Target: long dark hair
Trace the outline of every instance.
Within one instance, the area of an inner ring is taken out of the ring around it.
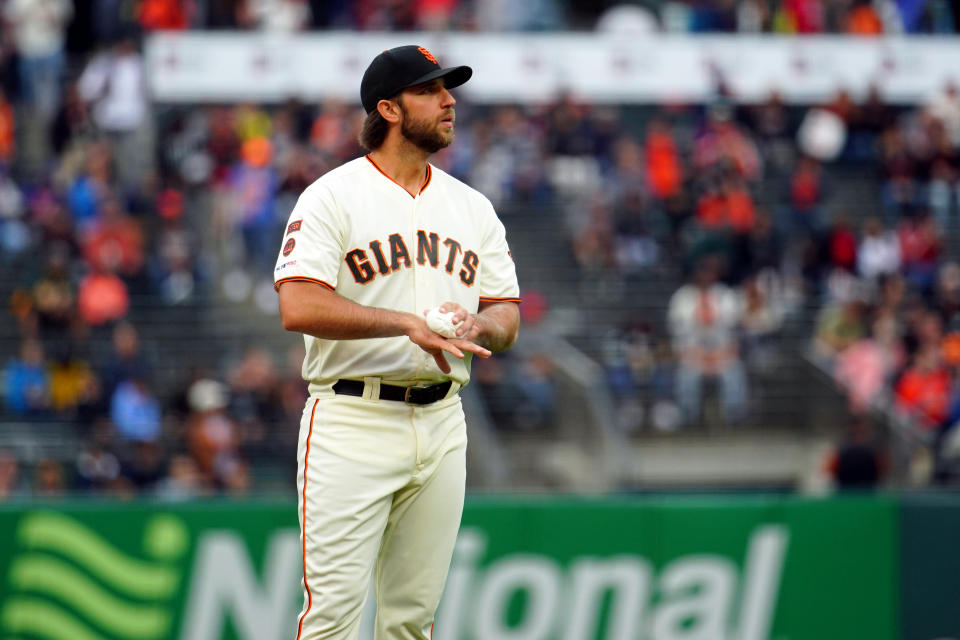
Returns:
[[[373,151],[379,148],[383,143],[389,130],[389,124],[380,114],[377,109],[368,114],[364,121],[358,137],[358,141],[361,146],[368,151]]]

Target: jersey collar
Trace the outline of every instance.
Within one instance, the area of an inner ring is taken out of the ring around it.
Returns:
[[[432,175],[432,170],[431,165],[427,162],[426,169],[426,174],[423,182],[419,190],[416,194],[411,192],[401,185],[386,173],[372,158],[368,153],[365,157],[376,170],[389,180],[401,188],[413,198],[424,192],[431,181]]]

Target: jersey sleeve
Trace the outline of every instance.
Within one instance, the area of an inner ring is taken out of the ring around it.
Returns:
[[[288,219],[274,273],[275,290],[283,283],[291,281],[312,281],[331,290],[336,290],[339,269],[343,251],[343,240],[346,231],[343,219],[329,191],[321,186],[315,186],[303,191]]]
[[[481,251],[480,268],[479,295],[480,302],[521,302],[515,266],[506,238],[505,227],[498,218],[489,201],[485,201],[486,215],[486,231]]]

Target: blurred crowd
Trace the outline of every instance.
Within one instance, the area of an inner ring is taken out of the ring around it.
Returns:
[[[154,28],[279,28],[392,28],[602,28],[602,11],[577,2],[204,2],[152,1],[71,3],[65,0],[8,0],[2,8],[7,29],[0,44],[0,288],[6,307],[1,420],[30,429],[56,424],[81,445],[68,455],[50,459],[0,445],[0,497],[19,492],[55,495],[78,488],[129,496],[140,491],[173,498],[250,490],[252,464],[267,458],[288,466],[306,391],[298,373],[302,350],[230,349],[187,370],[169,345],[153,339],[155,309],[191,310],[224,299],[270,311],[276,306],[270,275],[284,221],[298,194],[319,175],[361,153],[355,138],[363,115],[355,106],[332,100],[318,104],[159,106],[148,101],[139,36]],[[651,107],[593,106],[562,95],[548,104],[485,106],[461,101],[457,143],[434,158],[437,165],[479,189],[494,201],[508,227],[517,211],[547,212],[586,292],[601,284],[651,278],[674,286],[652,316],[639,314],[597,336],[619,428],[672,430],[714,418],[729,426],[748,422],[756,403],[755,385],[783,364],[784,327],[812,305],[817,312],[813,356],[849,392],[851,416],[860,418],[886,406],[908,413],[937,443],[939,476],[948,477],[954,424],[960,417],[960,269],[946,239],[958,229],[960,98],[953,85],[911,109],[887,105],[879,89],[857,98],[840,91],[828,104],[790,108],[775,94],[762,104],[742,105],[720,87],[712,104]],[[475,364],[475,377],[495,424],[506,430],[547,428],[556,418],[560,385],[546,330],[552,292],[524,290],[524,338],[513,353]],[[843,17],[868,6],[891,31],[891,10],[902,12],[900,29],[938,31],[956,6],[945,2],[786,2],[662,3],[653,16],[665,26],[682,13],[693,31],[744,29],[805,32],[843,30]],[[854,167],[883,195],[874,206],[830,176],[837,166]],[[216,327],[184,327],[199,339],[217,340]],[[518,22],[498,25],[478,18],[483,12]],[[862,443],[866,428],[850,431]]]
[[[72,38],[79,46],[83,41],[108,42],[132,25],[141,31],[199,29],[262,30],[280,32],[335,29],[376,31],[443,30],[476,31],[607,30],[641,32],[660,31],[706,33],[717,32],[814,34],[821,33],[849,33],[859,35],[887,33],[957,33],[960,5],[954,0],[632,0],[156,0],[59,0],[44,3],[62,15],[72,3],[74,7]],[[7,0],[14,8],[7,13],[27,12],[37,0]]]

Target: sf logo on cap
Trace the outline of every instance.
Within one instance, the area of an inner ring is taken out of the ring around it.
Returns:
[[[418,51],[427,59],[431,62],[435,64],[439,64],[437,60],[434,56],[430,51],[423,47],[418,47]]]

